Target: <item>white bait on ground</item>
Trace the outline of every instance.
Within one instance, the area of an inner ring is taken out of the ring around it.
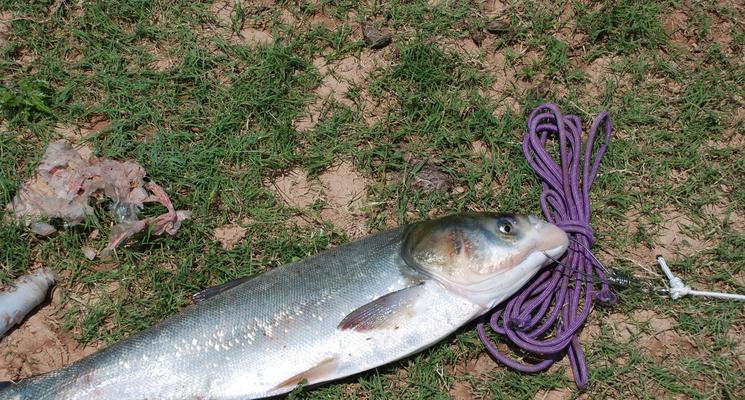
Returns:
[[[363,372],[411,355],[433,345],[512,295],[552,259],[562,256],[568,245],[568,238],[560,228],[531,216],[499,215],[485,213],[455,215],[382,232],[239,282],[204,291],[195,305],[149,329],[57,371],[24,380],[0,391],[0,400],[101,400],[186,399],[241,400],[286,394],[304,380],[313,385]]]
[[[0,338],[16,324],[20,323],[27,314],[46,299],[48,290],[55,280],[55,276],[53,272],[47,269],[42,269],[31,274],[22,276],[16,280],[12,286],[0,293]]]

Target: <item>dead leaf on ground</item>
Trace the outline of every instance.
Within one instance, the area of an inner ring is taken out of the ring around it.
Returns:
[[[484,32],[479,28],[472,28],[470,29],[469,30],[469,35],[474,44],[475,44],[479,47],[481,47],[483,43],[485,36]]]
[[[370,48],[375,49],[379,49],[388,46],[392,41],[392,37],[389,33],[378,30],[371,21],[364,22],[362,30],[364,43]]]
[[[412,188],[420,191],[425,194],[431,193],[435,191],[443,192],[447,192],[451,190],[453,186],[453,182],[451,177],[441,169],[437,163],[429,159],[424,162],[420,169],[415,175],[413,179]]]
[[[494,20],[488,23],[485,28],[487,32],[496,35],[502,35],[510,32],[512,28],[511,27],[511,21],[507,17],[503,17]]]
[[[666,33],[673,43],[687,47],[690,45],[686,34],[688,17],[683,11],[674,11],[666,14],[663,20],[663,26]]]

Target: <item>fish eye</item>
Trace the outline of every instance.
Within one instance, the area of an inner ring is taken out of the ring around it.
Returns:
[[[499,223],[498,228],[501,233],[508,234],[513,234],[514,232],[514,227],[511,222],[505,221],[504,221]]]

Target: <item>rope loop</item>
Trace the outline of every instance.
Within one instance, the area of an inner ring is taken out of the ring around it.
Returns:
[[[609,113],[602,113],[593,121],[583,148],[581,119],[573,115],[562,115],[556,104],[544,104],[532,110],[527,122],[528,128],[523,141],[523,152],[529,164],[542,181],[543,190],[539,201],[546,219],[565,230],[579,245],[570,247],[560,260],[562,265],[551,265],[542,271],[508,301],[499,306],[491,315],[484,316],[477,325],[478,335],[492,357],[505,365],[522,372],[538,372],[546,369],[566,355],[569,359],[577,387],[582,390],[587,386],[589,377],[583,352],[578,335],[588,316],[594,300],[609,305],[617,300],[607,284],[602,266],[596,263],[589,249],[596,241],[590,222],[590,204],[589,193],[610,140],[612,128]],[[487,324],[496,333],[539,360],[533,364],[515,359],[501,352],[488,337],[486,331]],[[603,129],[602,143],[596,145],[598,129]],[[587,279],[597,275],[600,280]]]

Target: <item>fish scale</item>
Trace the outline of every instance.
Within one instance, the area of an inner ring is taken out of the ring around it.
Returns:
[[[95,354],[57,371],[24,380],[0,393],[0,399],[68,400],[217,399],[224,400],[258,398],[286,393],[303,381],[313,384],[352,375],[400,359],[432,345],[488,309],[447,287],[447,283],[407,263],[402,256],[408,230],[399,228],[373,235],[288,265],[271,270],[195,305],[149,329],[134,335]],[[521,285],[530,278],[545,260],[542,255],[514,268],[504,280]],[[471,216],[462,220],[444,221],[445,229],[450,224],[470,228],[481,221]],[[478,243],[484,233],[478,229],[468,229]],[[509,291],[501,290],[499,296],[510,295]]]

